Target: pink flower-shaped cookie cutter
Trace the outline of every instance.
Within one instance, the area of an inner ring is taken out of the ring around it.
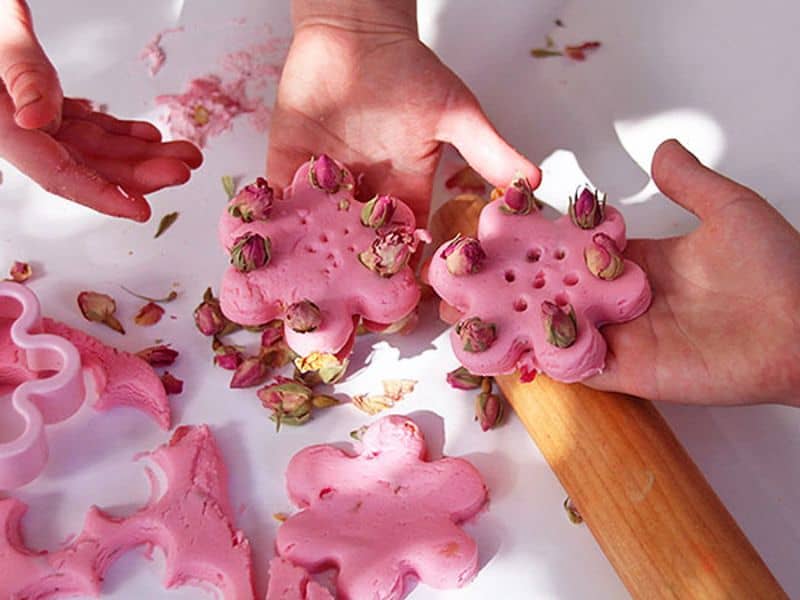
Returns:
[[[48,455],[45,426],[63,421],[77,412],[85,398],[86,394],[79,352],[73,344],[60,336],[43,333],[39,302],[34,293],[20,283],[0,282],[0,321],[12,321],[8,330],[0,332],[0,336],[7,336],[16,359],[20,358],[30,371],[38,372],[39,377],[33,379],[13,377],[15,364],[5,364],[5,358],[0,353],[0,401],[4,404],[9,401],[7,392],[12,389],[9,403],[16,422],[7,421],[4,429],[0,419],[0,489],[11,489],[28,483],[41,473],[46,463]]]

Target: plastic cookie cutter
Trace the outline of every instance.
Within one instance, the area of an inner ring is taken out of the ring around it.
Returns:
[[[12,282],[0,282],[0,489],[16,488],[29,482],[39,475],[47,462],[48,454],[45,426],[63,421],[77,412],[85,398],[86,394],[79,352],[73,344],[60,336],[43,333],[39,302],[35,294],[23,285]],[[28,368],[20,368],[20,363]]]

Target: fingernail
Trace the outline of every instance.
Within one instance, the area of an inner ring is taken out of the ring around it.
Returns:
[[[15,116],[19,114],[26,107],[38,101],[43,97],[40,91],[34,86],[28,86],[22,90],[19,94],[14,97],[14,102],[16,109]]]

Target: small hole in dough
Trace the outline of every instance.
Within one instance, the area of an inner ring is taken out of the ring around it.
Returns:
[[[559,249],[555,250],[553,255],[556,260],[562,260],[566,257],[566,252],[562,249]]]
[[[564,276],[563,282],[567,286],[573,286],[577,284],[579,280],[578,275],[574,273],[570,273]]]
[[[568,303],[569,305],[569,298],[567,294],[562,292],[556,295],[555,300],[556,304],[562,307],[567,305]]]
[[[537,262],[541,257],[541,250],[537,248],[528,251],[525,259],[529,262]]]
[[[510,270],[506,270],[504,276],[506,282],[511,283],[515,281],[515,275],[514,271]]]
[[[526,300],[522,298],[518,298],[518,299],[514,301],[513,307],[515,311],[519,312],[523,312],[527,309],[527,305],[528,307]]]

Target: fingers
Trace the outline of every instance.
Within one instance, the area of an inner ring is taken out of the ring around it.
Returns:
[[[61,109],[63,96],[57,73],[41,47],[34,33],[27,5],[21,0],[9,0],[0,5],[0,77],[13,101],[15,110],[14,119],[18,126],[27,129],[36,129],[41,128],[53,131],[57,130],[61,119]]]
[[[459,106],[447,109],[439,124],[437,138],[454,146],[471,166],[495,186],[502,187],[507,186],[516,175],[521,174],[528,179],[535,189],[541,181],[541,173],[538,167],[521,155],[500,136],[491,123],[472,94],[467,92],[469,99]]]
[[[202,162],[202,154],[193,144],[183,141],[169,142],[165,143],[146,141],[140,138],[108,132],[102,125],[86,120],[66,118],[61,127],[54,137],[78,150],[84,155],[126,161],[136,161],[157,158],[171,158],[182,162],[191,168],[198,168]],[[116,128],[121,121],[113,124]]]
[[[134,137],[146,141],[157,142],[161,141],[162,137],[159,129],[147,121],[122,120],[101,112],[94,111],[88,101],[79,99],[65,98],[62,110],[64,118],[78,119],[95,123],[111,134]]]
[[[748,197],[758,198],[753,191],[721,175],[700,163],[698,159],[681,145],[677,140],[672,139],[664,142],[657,148],[652,161],[652,176],[659,189],[668,197],[703,220],[730,202]]]
[[[176,159],[159,157],[140,161],[124,161],[84,155],[78,150],[70,148],[74,157],[93,171],[105,179],[120,185],[128,191],[146,194],[171,186],[183,184],[188,181],[191,175],[190,169],[182,162]]]

